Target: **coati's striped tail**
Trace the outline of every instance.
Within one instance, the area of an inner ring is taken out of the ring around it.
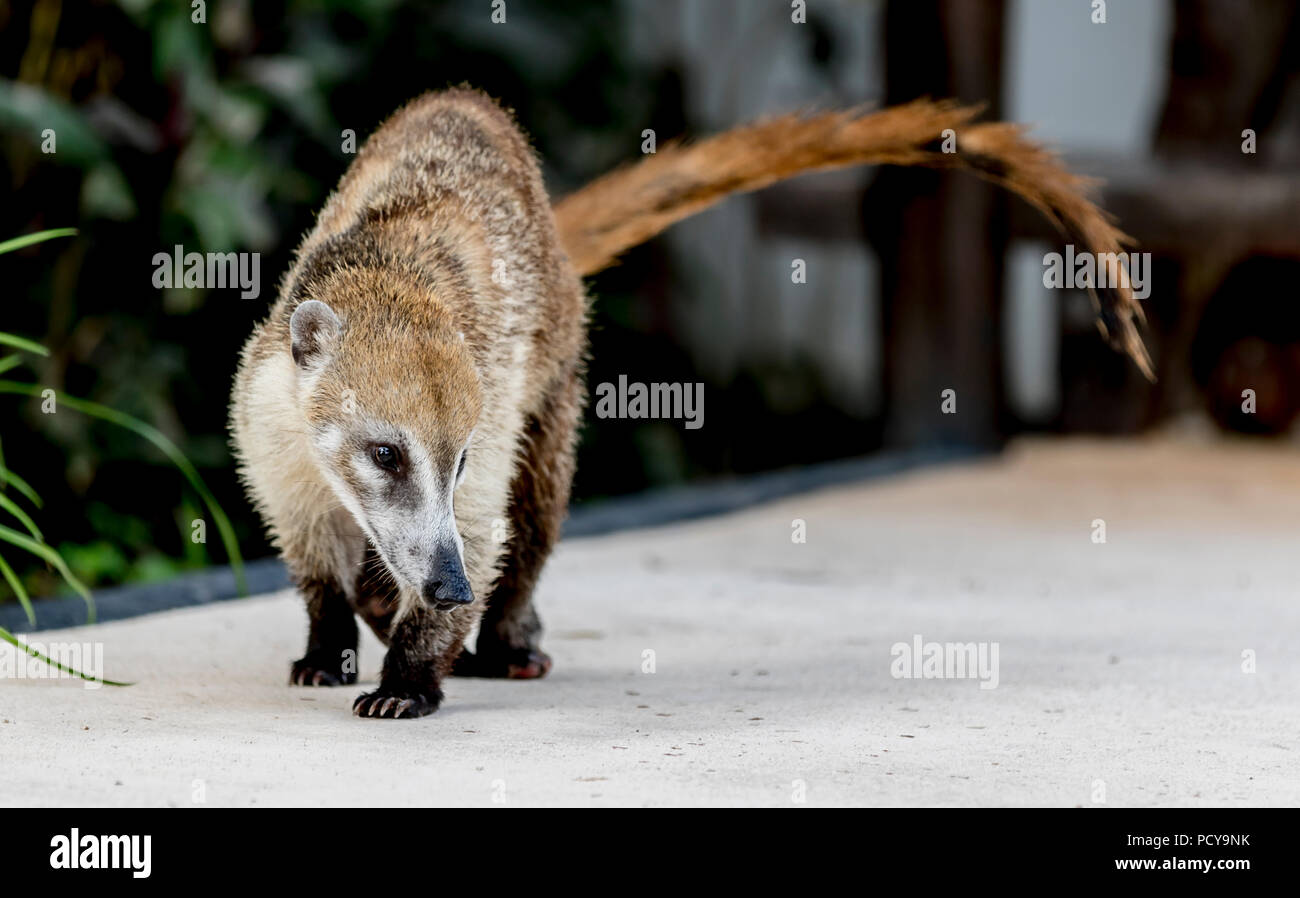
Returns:
[[[1003,123],[972,123],[980,108],[944,101],[921,100],[871,113],[858,109],[815,114],[791,114],[742,126],[697,143],[672,143],[641,161],[605,175],[554,205],[562,244],[580,274],[589,275],[610,266],[620,254],[731,194],[756,190],[801,173],[865,164],[913,165],[966,170],[1015,192],[1046,215],[1078,249],[1100,254],[1122,252],[1123,245],[1134,243],[1085,195],[1094,182],[1067,170],[1054,154],[1024,137],[1021,126]],[[1100,329],[1113,345],[1129,355],[1148,378],[1153,378],[1151,362],[1137,329],[1145,318],[1129,287],[1116,286],[1093,294]],[[942,153],[939,148],[943,130],[955,131],[957,153]]]

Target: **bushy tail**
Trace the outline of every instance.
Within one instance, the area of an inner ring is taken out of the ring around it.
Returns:
[[[1024,137],[1021,125],[972,122],[981,109],[946,101],[921,100],[871,113],[859,109],[813,114],[791,114],[742,126],[697,143],[672,143],[637,163],[613,171],[555,204],[561,242],[580,274],[589,275],[610,266],[620,254],[731,194],[756,190],[797,174],[864,164],[884,164],[963,169],[1015,192],[1053,221],[1071,243],[1092,253],[1117,253],[1133,242],[1086,195],[1094,182],[1067,170],[1054,154]],[[1148,378],[1153,378],[1151,363],[1136,326],[1144,321],[1143,311],[1127,286],[1113,286],[1092,294],[1100,328],[1112,345],[1128,354]],[[957,153],[940,152],[941,133],[948,128],[956,133]]]

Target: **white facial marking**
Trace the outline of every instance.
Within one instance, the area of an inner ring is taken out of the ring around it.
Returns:
[[[341,447],[344,435],[341,429],[333,425],[327,425],[317,430],[315,440],[318,450],[324,455],[333,455]]]
[[[393,444],[402,452],[406,483],[394,483],[392,474],[376,465],[368,448],[352,453],[345,462],[350,468],[345,477],[336,470],[337,452],[344,444],[347,436],[337,427],[324,428],[315,440],[321,451],[325,478],[400,584],[417,591],[433,574],[439,555],[445,560],[447,551],[454,545],[460,564],[464,565],[464,544],[456,527],[453,498],[457,482],[457,468],[440,473],[426,448],[410,431],[369,423],[364,444]],[[394,501],[391,496],[404,494],[407,498]]]

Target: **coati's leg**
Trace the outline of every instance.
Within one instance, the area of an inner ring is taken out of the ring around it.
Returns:
[[[353,611],[342,591],[332,579],[327,577],[304,577],[299,579],[299,587],[305,599],[310,621],[306,655],[292,664],[290,681],[293,685],[316,686],[337,686],[355,683],[358,633]]]
[[[417,600],[409,600],[410,608],[396,616],[389,631],[389,649],[385,657],[379,688],[358,697],[352,708],[356,716],[386,718],[412,718],[424,716],[437,710],[443,698],[440,682],[449,672],[453,660],[460,650],[476,613],[468,607],[447,612],[432,610]]]
[[[398,622],[399,590],[373,546],[367,545],[356,583],[353,605],[356,612],[390,651],[386,654],[379,690],[358,697],[353,706],[355,715],[398,718],[424,716],[436,710],[442,699],[440,672],[430,644],[436,642],[437,613],[429,611],[422,606]]]
[[[546,676],[553,662],[539,647],[542,626],[530,599],[542,568],[559,536],[566,513],[575,464],[574,455],[575,432],[584,397],[581,378],[575,370],[564,379],[541,411],[527,421],[523,437],[521,462],[511,488],[510,533],[502,570],[482,618],[475,652],[463,651],[453,669],[453,675],[528,679]]]
[[[355,587],[352,607],[386,647],[390,644],[390,632],[398,609],[399,591],[391,576],[384,567],[379,555],[372,545],[367,544]]]

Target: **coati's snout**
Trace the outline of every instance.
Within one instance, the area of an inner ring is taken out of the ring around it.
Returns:
[[[472,602],[474,598],[464,570],[461,551],[453,545],[438,551],[432,559],[429,577],[425,580],[422,590],[422,597],[429,606],[440,611],[449,611]]]
[[[342,319],[329,303],[309,299],[297,306],[290,320],[291,353],[297,369],[299,396],[317,464],[340,501],[369,540],[402,594],[435,610],[448,611],[471,603],[475,598],[464,567],[464,545],[455,516],[455,494],[469,467],[470,444],[479,406],[479,387],[470,356],[461,337],[434,326],[393,335],[390,322],[383,338],[369,338],[364,309]]]

